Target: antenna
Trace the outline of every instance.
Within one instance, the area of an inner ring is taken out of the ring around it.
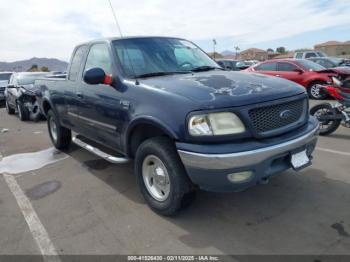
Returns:
[[[111,7],[112,12],[115,22],[120,34],[121,38],[123,38],[123,35],[120,27],[119,22],[117,18],[117,16],[114,8],[113,7],[111,0],[108,0],[108,1],[110,5],[110,9]]]
[[[112,4],[111,0],[108,0],[113,16],[118,30],[122,40],[124,37],[122,33],[120,25],[118,20],[117,17],[115,10]],[[124,47],[127,56],[131,67],[131,69],[136,79],[135,80],[136,80],[135,84],[138,85],[139,85],[139,82],[137,78],[136,78],[136,74],[133,66],[132,61],[129,55],[128,49]],[[124,44],[122,45],[124,46]]]

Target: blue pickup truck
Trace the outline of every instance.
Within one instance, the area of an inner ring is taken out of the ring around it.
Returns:
[[[193,43],[183,39],[160,37],[104,38],[75,47],[66,79],[45,79],[35,82],[42,89],[41,108],[47,117],[49,134],[55,147],[59,149],[68,149],[71,141],[112,163],[121,164],[134,160],[136,178],[142,193],[151,208],[162,215],[171,216],[192,201],[197,189],[219,192],[241,191],[255,185],[268,182],[271,177],[291,168],[298,171],[310,165],[317,141],[318,123],[308,112],[308,98],[304,88],[290,81],[253,73],[225,71],[203,51]]]

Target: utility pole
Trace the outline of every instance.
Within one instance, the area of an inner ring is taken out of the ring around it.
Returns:
[[[236,59],[238,59],[238,53],[240,50],[241,49],[237,46],[234,47],[234,48],[236,52]]]

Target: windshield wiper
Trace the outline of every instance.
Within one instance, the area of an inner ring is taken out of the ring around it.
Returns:
[[[149,73],[138,75],[137,74],[136,78],[143,78],[150,77],[163,76],[177,74],[185,74],[190,72],[186,71],[175,71],[173,72],[155,72]]]
[[[202,72],[214,70],[216,69],[223,70],[223,69],[219,67],[209,66],[199,66],[201,67],[197,67],[190,70],[193,72]]]

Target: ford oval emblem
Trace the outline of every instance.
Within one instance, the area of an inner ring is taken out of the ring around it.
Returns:
[[[285,119],[287,119],[291,117],[292,115],[292,111],[290,110],[285,110],[280,113],[280,118]]]

